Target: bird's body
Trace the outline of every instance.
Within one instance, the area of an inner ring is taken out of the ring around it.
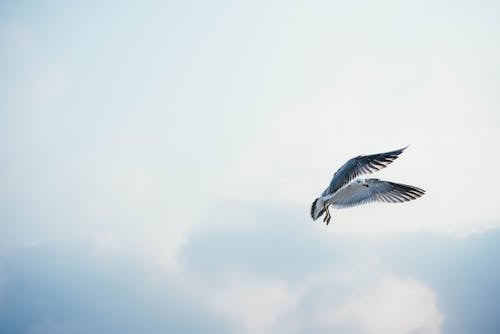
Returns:
[[[354,197],[358,192],[363,190],[363,187],[367,186],[366,180],[362,179],[356,179],[355,181],[348,184],[348,185],[341,188],[333,194],[329,195],[329,201],[334,208],[339,203],[345,202]]]
[[[375,179],[367,179],[359,178],[360,175],[367,174],[377,171],[385,167],[397,158],[406,148],[384,153],[356,157],[351,159],[340,168],[334,175],[329,185],[325,190],[312,204],[311,211],[311,215],[314,221],[325,213],[324,221],[328,225],[331,219],[331,215],[328,208],[331,206],[336,209],[350,207],[376,201],[383,202],[403,202],[415,199],[423,195],[425,191],[417,187]]]

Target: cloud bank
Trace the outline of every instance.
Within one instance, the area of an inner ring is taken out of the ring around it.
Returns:
[[[487,263],[472,263],[474,259],[483,258],[498,250],[493,241],[500,239],[500,233],[481,234],[462,239],[449,236],[427,235],[379,238],[351,238],[331,233],[333,228],[301,222],[296,213],[242,203],[237,208],[227,208],[215,225],[206,223],[190,235],[176,256],[177,267],[157,264],[161,255],[151,256],[141,243],[119,242],[110,250],[109,245],[97,239],[64,241],[26,245],[2,254],[3,291],[1,300],[0,327],[11,333],[82,333],[93,331],[115,333],[131,333],[136,331],[191,333],[291,333],[340,331],[346,333],[465,333],[471,330],[483,329],[492,333],[500,327],[487,313],[474,311],[474,307],[489,305],[490,314],[495,308],[494,296],[500,296],[496,284],[500,271],[491,269]],[[250,224],[237,224],[233,217],[243,215]],[[480,285],[471,284],[485,275],[490,277]],[[425,249],[419,249],[420,244],[426,244]],[[467,297],[467,305],[460,300]]]

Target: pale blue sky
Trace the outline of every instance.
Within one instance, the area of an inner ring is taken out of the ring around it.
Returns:
[[[12,333],[166,332],[187,333],[322,333],[334,330],[350,333],[496,333],[500,325],[495,314],[500,296],[494,254],[498,253],[500,217],[497,191],[500,181],[491,175],[500,163],[500,101],[498,95],[500,72],[500,13],[495,1],[366,2],[305,1],[241,2],[90,1],[77,5],[57,1],[21,2],[0,4],[0,152],[3,158],[0,171],[0,328]],[[417,185],[428,191],[422,199],[405,205],[375,205],[333,212],[333,225],[326,227],[309,219],[310,202],[324,189],[334,171],[351,156],[395,149],[411,144],[408,150],[391,166],[375,177]]]

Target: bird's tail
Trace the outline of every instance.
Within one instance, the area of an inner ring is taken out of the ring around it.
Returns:
[[[318,202],[319,198],[316,198],[313,202],[311,208],[311,216],[314,221],[318,219],[325,211],[323,206],[322,205],[318,205]]]

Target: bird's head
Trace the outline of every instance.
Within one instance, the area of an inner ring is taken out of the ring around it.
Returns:
[[[324,200],[321,198],[316,198],[313,202],[311,208],[311,216],[313,220],[315,220],[319,218],[324,212]]]

